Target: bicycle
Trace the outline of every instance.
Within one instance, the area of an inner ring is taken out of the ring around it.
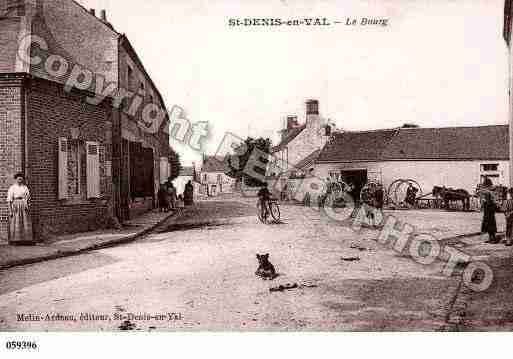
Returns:
[[[267,204],[263,212],[261,207],[261,203],[260,199],[257,203],[257,216],[260,221],[265,224],[268,223],[269,215],[273,218],[274,222],[276,223],[280,221],[281,215],[278,200],[274,198],[270,198],[266,203]],[[262,211],[263,213],[264,211],[263,216],[262,215]]]

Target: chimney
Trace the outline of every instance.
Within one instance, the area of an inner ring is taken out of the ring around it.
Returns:
[[[311,99],[306,101],[306,127],[309,128],[315,127],[318,129],[320,128],[321,124],[319,113],[319,101],[315,99]]]
[[[306,112],[307,116],[310,115],[319,115],[319,104],[318,100],[312,99],[306,101]]]
[[[96,16],[95,9],[93,8],[91,8],[89,12],[90,12],[91,15]]]
[[[109,23],[107,19],[106,10],[104,9],[102,9],[100,18],[102,22],[104,22],[107,26],[113,30],[115,30],[114,29],[111,23]]]
[[[288,117],[287,115],[287,130],[290,130],[298,126],[298,121],[297,116],[293,115],[289,115]]]

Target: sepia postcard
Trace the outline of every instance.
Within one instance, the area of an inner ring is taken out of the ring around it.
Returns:
[[[0,0],[0,332],[7,334],[2,351],[36,351],[39,344],[10,334],[37,332],[394,332],[492,332],[513,330],[513,154],[511,93],[513,0],[269,0],[265,1]]]

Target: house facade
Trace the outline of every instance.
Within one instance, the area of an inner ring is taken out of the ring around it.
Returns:
[[[214,197],[224,193],[233,193],[236,180],[226,175],[226,168],[223,157],[213,156],[205,156],[202,165],[200,173],[200,193],[210,197]]]
[[[124,219],[130,218],[132,212],[137,212],[153,208],[160,183],[165,183],[170,175],[169,154],[169,134],[163,130],[169,123],[169,118],[164,118],[158,128],[145,128],[143,113],[148,106],[154,106],[165,114],[166,108],[163,99],[128,39],[125,35],[121,35],[118,42],[119,60],[119,87],[137,95],[127,101],[120,112],[121,142],[121,181],[120,194],[122,210],[119,216]]]
[[[304,123],[299,123],[298,117],[294,115],[287,116],[286,127],[280,131],[281,137],[280,143],[272,149],[272,159],[268,171],[268,176],[280,176],[282,181],[301,174],[297,172],[310,172],[313,168],[313,163],[331,135],[332,127],[319,115],[319,102],[313,99],[306,101],[306,110]]]
[[[320,153],[315,165],[314,175],[318,178],[335,180],[340,179],[355,186],[358,190],[369,180],[379,181],[387,188],[397,179],[411,179],[417,181],[425,194],[430,193],[435,185],[464,189],[473,194],[477,186],[487,177],[496,185],[509,185],[509,140],[508,125],[496,125],[494,126],[433,128],[408,128],[336,133]]]
[[[29,1],[16,0],[0,2],[0,41],[5,44],[0,55],[0,159],[0,195],[5,197],[15,172],[23,172],[31,191],[32,205],[31,213],[36,237],[43,239],[58,234],[91,230],[112,225],[130,216],[131,204],[144,197],[148,208],[155,197],[158,184],[170,169],[164,160],[169,150],[169,141],[165,129],[167,117],[156,132],[141,131],[140,115],[145,103],[152,102],[165,109],[162,99],[127,39],[115,31],[103,11],[100,17],[71,0]],[[135,96],[125,96],[122,106],[117,106],[121,89],[128,89],[128,64],[133,64],[132,72],[137,80],[140,106],[133,106]],[[7,204],[0,200],[0,240],[5,240],[7,220]]]

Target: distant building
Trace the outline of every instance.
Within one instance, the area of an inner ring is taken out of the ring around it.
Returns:
[[[178,194],[182,194],[185,188],[186,183],[190,180],[193,185],[195,188],[199,185],[195,182],[195,170],[193,166],[189,166],[191,167],[183,167],[181,168],[179,176],[173,180],[173,183],[176,189]]]
[[[319,102],[316,100],[306,100],[306,113],[304,123],[300,124],[296,115],[287,116],[286,127],[280,131],[281,135],[281,140],[279,144],[272,149],[272,162],[267,171],[268,176],[272,177],[280,176],[280,182],[285,182],[288,178],[301,176],[313,171],[313,165],[317,157],[331,135],[334,129],[330,124],[319,115]]]
[[[223,157],[209,156],[204,156],[203,162],[200,173],[200,192],[205,195],[210,196],[216,196],[225,193],[231,193],[234,191],[235,179],[228,176],[225,173],[227,169]]]

